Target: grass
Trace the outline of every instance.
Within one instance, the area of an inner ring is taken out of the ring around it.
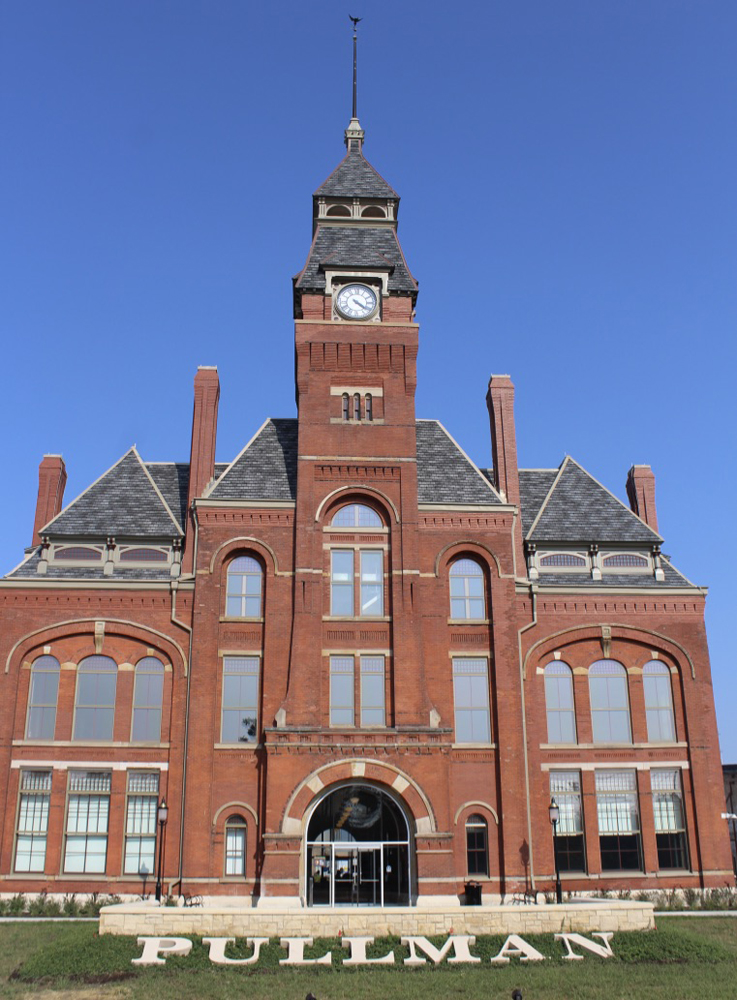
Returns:
[[[301,1000],[310,991],[320,1000],[493,1000],[510,997],[514,987],[520,987],[526,1000],[623,1000],[639,994],[655,1000],[689,1000],[701,996],[733,1000],[737,975],[737,920],[713,918],[662,918],[657,932],[615,934],[612,943],[616,959],[601,960],[589,955],[580,963],[562,961],[563,947],[550,936],[527,936],[526,940],[552,959],[538,965],[524,965],[513,959],[509,966],[493,967],[487,959],[498,951],[504,938],[479,938],[472,951],[485,961],[473,966],[426,965],[419,969],[405,969],[400,962],[407,953],[395,938],[377,943],[375,955],[394,947],[397,965],[367,969],[342,968],[339,963],[347,953],[337,940],[316,942],[313,956],[333,950],[333,967],[289,970],[277,964],[286,953],[273,941],[263,951],[257,967],[223,968],[210,965],[206,949],[196,937],[191,955],[184,959],[169,958],[165,967],[139,970],[129,962],[141,952],[134,938],[97,936],[95,924],[66,923],[34,925],[12,924],[0,926],[0,996],[19,1000],[32,997],[124,1000],[229,1000],[246,996],[251,1000]]]

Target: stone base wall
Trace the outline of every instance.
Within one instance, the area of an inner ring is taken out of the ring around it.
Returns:
[[[474,935],[577,932],[649,930],[655,927],[652,904],[628,901],[594,900],[588,902],[557,905],[491,906],[452,908],[436,907],[316,909],[259,909],[211,904],[189,908],[160,907],[146,903],[112,905],[101,909],[99,933],[137,936],[180,936],[197,935],[241,937],[254,936],[274,938],[296,936],[328,937],[359,936],[446,935],[450,933]]]

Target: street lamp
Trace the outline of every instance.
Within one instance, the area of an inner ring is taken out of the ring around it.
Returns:
[[[562,890],[559,869],[557,838],[557,827],[560,816],[560,810],[554,798],[551,798],[549,809],[549,816],[553,829],[553,838],[556,884],[556,903],[562,904]]]
[[[155,896],[156,900],[160,903],[162,895],[162,865],[164,837],[164,830],[168,816],[168,808],[163,798],[158,808],[157,815],[159,827],[159,854],[157,870],[157,878]]]

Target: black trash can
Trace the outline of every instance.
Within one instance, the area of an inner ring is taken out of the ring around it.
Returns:
[[[474,906],[482,906],[482,887],[481,883],[474,881],[469,881],[465,883],[465,905]]]

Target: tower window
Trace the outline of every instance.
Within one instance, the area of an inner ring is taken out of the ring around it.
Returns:
[[[353,419],[360,422],[361,416],[361,398],[359,393],[355,393],[353,397]]]
[[[360,213],[363,218],[386,218],[386,215],[383,209],[377,206],[369,206]]]
[[[365,418],[368,422],[373,420],[373,397],[369,392],[365,396],[364,406],[365,412]]]
[[[331,522],[332,526],[339,527],[376,528],[381,528],[382,524],[381,520],[376,512],[371,508],[362,504],[350,504],[341,508],[333,517]]]
[[[350,419],[350,402],[348,393],[343,393],[342,398],[342,418],[346,421]]]
[[[333,217],[351,217],[351,212],[347,206],[341,205],[333,205],[328,208],[326,212],[326,216]]]

